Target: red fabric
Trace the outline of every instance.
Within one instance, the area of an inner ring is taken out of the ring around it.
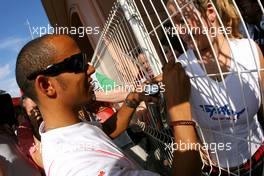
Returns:
[[[30,151],[32,147],[34,147],[35,144],[34,143],[33,134],[32,129],[29,122],[25,121],[27,122],[24,122],[18,127],[17,132],[18,141],[20,148],[24,154],[25,154],[29,157],[31,157],[31,155]]]
[[[30,163],[36,168],[40,171],[41,175],[45,176],[44,170],[37,165],[32,158],[32,153],[34,153],[36,149],[37,145],[36,147],[33,137],[33,132],[30,124],[28,121],[24,121],[18,128],[17,131],[17,135],[19,147],[20,151],[21,149],[22,154],[24,154]]]
[[[113,116],[114,112],[115,113],[113,109],[108,107],[106,107],[102,110],[99,111],[99,113],[98,111],[96,115],[97,117],[100,121],[100,123],[103,123],[108,119]]]
[[[13,97],[12,100],[13,106],[19,106],[20,104],[20,102],[21,98],[19,97]]]

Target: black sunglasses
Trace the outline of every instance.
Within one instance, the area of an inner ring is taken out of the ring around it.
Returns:
[[[27,78],[29,80],[34,80],[38,75],[55,76],[60,74],[64,72],[69,72],[80,73],[86,71],[88,66],[88,60],[85,53],[79,53],[77,54],[76,54],[64,59],[63,61],[58,63],[49,65],[44,69],[37,71],[34,72],[28,75]]]

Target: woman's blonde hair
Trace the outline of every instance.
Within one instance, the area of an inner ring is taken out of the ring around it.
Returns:
[[[225,28],[229,28],[231,29],[231,33],[228,33],[228,37],[233,38],[242,38],[242,36],[240,32],[239,31],[240,19],[238,14],[233,4],[232,0],[193,0],[194,4],[198,10],[199,10],[204,16],[207,8],[207,4],[211,2],[212,2],[216,9],[222,21]]]

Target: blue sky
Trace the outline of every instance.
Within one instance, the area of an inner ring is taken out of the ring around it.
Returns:
[[[49,23],[43,7],[40,0],[1,0],[0,11],[1,24],[0,31],[0,89],[8,92],[13,96],[19,96],[20,94],[15,78],[15,64],[17,55],[20,50],[31,38],[29,27],[27,24],[27,20],[29,21],[31,30],[37,27],[48,26]],[[37,37],[36,33],[33,37]]]

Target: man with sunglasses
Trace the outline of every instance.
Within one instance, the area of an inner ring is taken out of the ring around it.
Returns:
[[[107,135],[102,130],[97,127],[85,122],[81,122],[78,118],[78,110],[81,105],[89,104],[93,99],[93,89],[90,83],[92,80],[90,76],[94,73],[95,68],[87,64],[90,61],[81,52],[74,40],[68,36],[64,35],[47,35],[40,38],[34,39],[23,47],[18,56],[16,64],[16,77],[19,87],[23,90],[24,94],[34,100],[37,104],[40,110],[44,120],[39,129],[42,141],[42,156],[45,171],[47,175],[61,176],[68,175],[80,176],[95,175],[157,175],[148,171],[142,170],[132,161],[123,154],[119,148],[115,146]],[[179,120],[180,116],[175,116],[178,111],[185,110],[186,112],[181,120],[187,119],[190,120],[190,108],[184,104],[188,101],[190,84],[182,68],[178,65],[176,71],[172,74],[168,71],[176,68],[176,64],[170,63],[165,74],[168,78],[163,79],[170,90],[174,90],[174,86],[171,86],[171,79],[176,80],[172,82],[183,86],[177,86],[177,91],[170,95],[166,93],[167,100],[171,116],[172,121]],[[113,138],[117,136],[127,128],[130,119],[140,101],[146,98],[142,93],[130,93],[122,107],[111,121],[102,127]],[[182,123],[176,123],[174,129],[175,133],[175,137],[190,142],[196,141],[196,135],[194,129],[193,123],[188,123],[181,127]],[[195,153],[190,161],[196,161],[200,158],[198,152],[194,151]],[[180,103],[182,106],[175,106]],[[184,133],[179,132],[183,129]],[[174,99],[180,96],[182,98]],[[179,131],[176,136],[177,129]],[[185,135],[189,133],[192,135]]]

